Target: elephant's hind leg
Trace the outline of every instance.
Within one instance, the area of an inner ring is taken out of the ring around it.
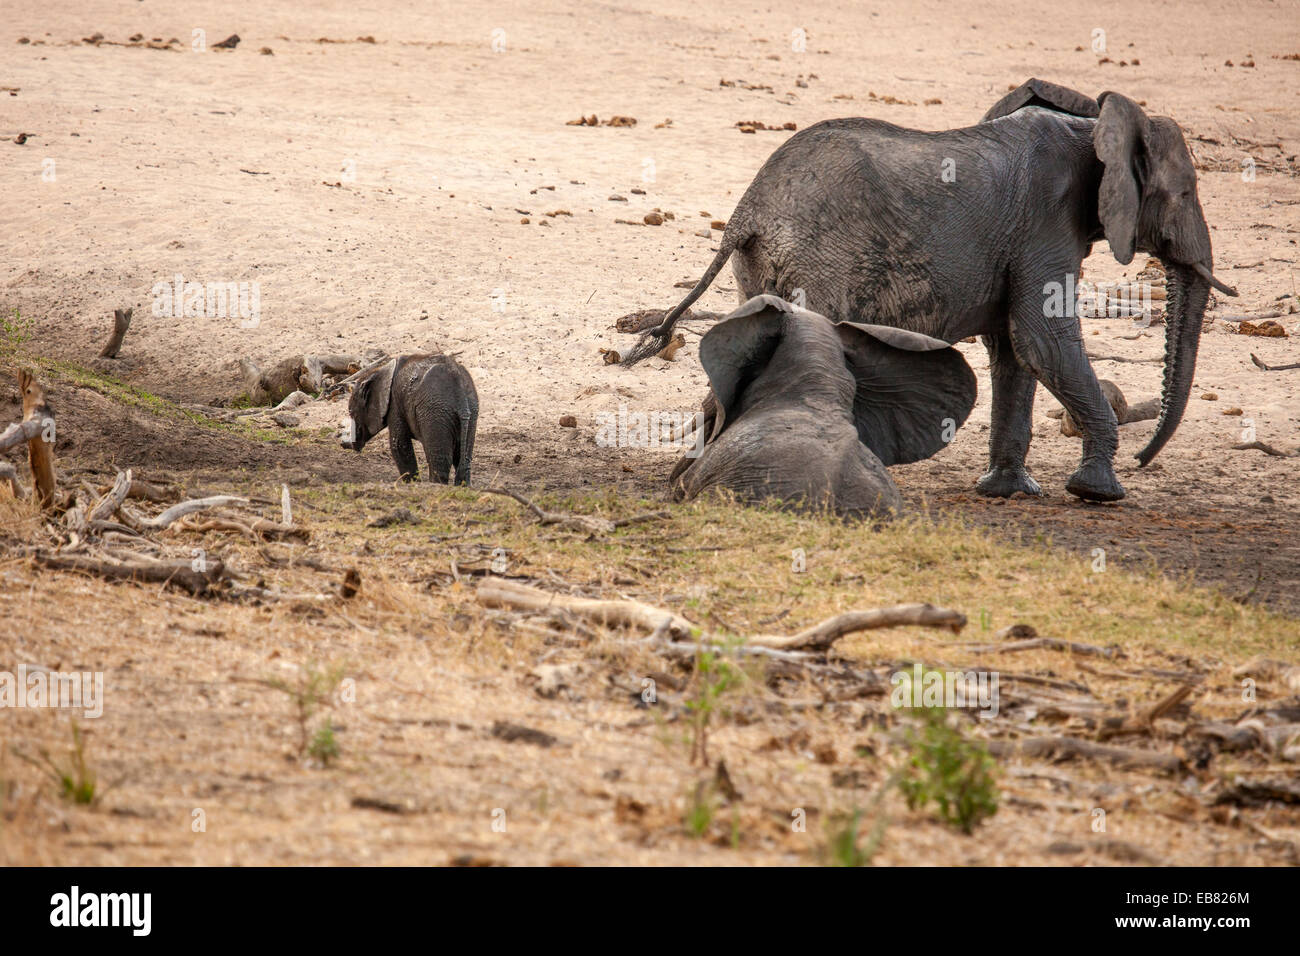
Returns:
[[[389,421],[389,443],[391,456],[398,468],[401,479],[405,481],[413,481],[418,479],[418,466],[410,430],[399,414],[392,414]]]
[[[989,470],[978,482],[976,488],[980,494],[992,497],[1008,497],[1017,492],[1038,496],[1043,493],[1037,482],[1031,477],[1024,464],[1031,438],[1033,400],[1038,380],[1016,359],[1009,334],[1005,333],[982,336],[990,358],[992,389]]]

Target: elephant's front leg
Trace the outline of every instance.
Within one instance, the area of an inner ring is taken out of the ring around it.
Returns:
[[[1004,332],[982,337],[989,354],[992,386],[989,471],[977,482],[978,493],[992,497],[1008,497],[1017,492],[1038,496],[1042,494],[1041,488],[1028,472],[1024,464],[1031,438],[1033,401],[1037,383],[1035,376],[1016,359],[1009,334]]]
[[[405,481],[415,481],[418,477],[418,466],[413,444],[410,428],[400,414],[395,411],[390,417],[388,421],[390,453],[398,468],[401,479]]]
[[[1066,490],[1078,497],[1095,501],[1115,501],[1123,498],[1126,492],[1114,474],[1113,461],[1118,445],[1118,427],[1113,411],[1104,396],[1086,354],[1079,322],[1071,301],[1064,302],[1065,315],[1058,315],[1060,299],[1041,284],[1030,290],[1012,313],[1011,338],[1016,355],[1067,409],[1084,437],[1081,466],[1067,479]]]

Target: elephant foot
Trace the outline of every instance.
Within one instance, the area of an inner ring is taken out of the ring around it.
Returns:
[[[994,467],[977,482],[976,489],[979,494],[990,497],[1009,497],[1018,492],[1033,496],[1043,496],[1042,489],[1023,466],[1005,467]]]
[[[1079,468],[1071,475],[1066,484],[1067,491],[1085,500],[1103,502],[1117,501],[1126,497],[1126,491],[1115,476],[1112,466],[1108,460],[1093,459],[1084,461]]]

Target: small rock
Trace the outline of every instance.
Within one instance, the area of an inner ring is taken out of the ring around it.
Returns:
[[[361,580],[360,575],[356,568],[349,568],[345,573],[344,578],[340,587],[340,596],[346,600],[351,600],[359,591],[361,587]]]
[[[659,213],[652,212],[645,215],[643,220],[646,225],[659,226],[665,221],[663,216]]]
[[[1225,416],[1239,416],[1243,415],[1243,410],[1239,407],[1232,407],[1223,410],[1221,414]]]
[[[369,523],[367,527],[382,528],[400,524],[418,524],[419,520],[405,507],[394,510],[385,515],[380,517]]]
[[[495,721],[491,731],[492,736],[508,742],[523,742],[546,748],[553,746],[559,739],[548,733],[524,726],[503,721]]]
[[[710,229],[721,231],[726,229],[726,224],[724,221],[715,219],[710,222]]]
[[[1208,401],[1218,401],[1218,394],[1211,392],[1205,392],[1199,397],[1203,400]]]
[[[559,426],[565,428],[577,428],[577,420],[575,415],[563,415],[559,420]]]
[[[289,428],[298,427],[301,423],[301,417],[288,412],[279,412],[271,415],[272,421],[279,426],[285,428]]]

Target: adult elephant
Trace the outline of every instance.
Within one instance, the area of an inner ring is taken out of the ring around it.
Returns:
[[[1177,123],[1166,117],[1148,117],[1134,101],[1117,93],[1104,93],[1096,100],[1055,85],[1032,79],[995,105],[978,126],[926,133],[871,119],[839,119],[816,124],[790,138],[766,162],[740,201],[724,232],[719,252],[698,284],[630,353],[626,365],[652,355],[667,343],[675,320],[704,292],[732,255],[741,300],[770,292],[837,320],[900,327],[951,343],[981,334],[990,353],[993,397],[989,469],[976,486],[983,495],[1042,494],[1025,467],[1036,378],[1063,404],[1083,435],[1082,461],[1065,486],[1079,498],[1116,501],[1126,494],[1112,469],[1119,438],[1116,421],[1087,359],[1072,293],[1091,244],[1105,237],[1118,262],[1129,264],[1137,249],[1160,257],[1167,271],[1166,362],[1160,417],[1153,437],[1137,457],[1145,466],[1171,438],[1186,408],[1209,287],[1236,294],[1212,276],[1211,238],[1199,203],[1192,160]]]

